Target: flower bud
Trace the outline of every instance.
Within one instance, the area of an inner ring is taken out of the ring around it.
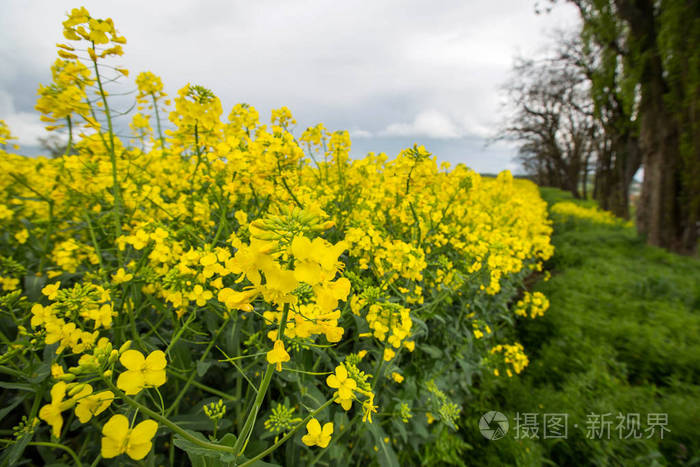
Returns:
[[[121,354],[127,351],[131,346],[132,341],[130,340],[128,340],[121,346],[119,350],[119,354]]]
[[[73,396],[77,394],[83,390],[86,386],[86,384],[84,383],[71,383],[67,386],[71,389],[68,390],[68,394],[69,396]]]

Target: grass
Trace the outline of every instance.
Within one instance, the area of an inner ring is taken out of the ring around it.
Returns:
[[[700,465],[700,285],[700,260],[675,255],[646,245],[631,228],[596,224],[570,218],[555,219],[554,256],[546,266],[553,276],[547,283],[541,280],[532,288],[546,294],[552,304],[543,318],[518,322],[518,336],[530,358],[530,366],[518,377],[506,382],[495,378],[483,381],[473,407],[464,410],[469,419],[463,431],[472,448],[473,463],[485,465],[507,464],[532,465]],[[541,431],[543,414],[568,413],[568,435],[565,439],[535,439],[516,440],[512,434],[515,413],[537,413]],[[639,414],[643,431],[649,414],[668,414],[667,431],[661,440],[658,428],[648,440],[649,431],[639,439],[624,439],[628,431],[623,425],[617,432],[618,415]],[[504,439],[489,442],[480,437],[477,425],[479,412],[497,409],[510,417],[511,431]],[[609,436],[591,436],[589,414],[607,414],[611,423]],[[562,191],[542,188],[542,196],[551,204],[572,198]],[[579,203],[589,206],[595,205],[588,201]]]

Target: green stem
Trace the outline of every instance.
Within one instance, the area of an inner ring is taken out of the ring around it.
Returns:
[[[194,129],[195,145],[195,153],[197,157],[197,161],[193,172],[191,177],[190,190],[190,201],[192,212],[194,208],[194,186],[196,174],[199,167],[202,161],[202,155],[200,149],[199,144],[198,123],[195,123]]]
[[[48,200],[49,208],[49,217],[44,238],[44,244],[42,248],[43,252],[39,265],[38,272],[40,275],[43,271],[44,265],[49,254],[50,239],[53,233],[53,212],[54,204],[53,200]]]
[[[155,112],[156,119],[157,125],[157,129],[159,134],[159,138],[161,143],[161,150],[165,152],[165,143],[161,128],[161,124],[157,102],[154,93],[151,93],[151,95]]]
[[[64,155],[64,157],[69,156],[72,148],[72,121],[70,115],[65,119],[67,119],[68,133],[68,140],[66,148]]]
[[[2,366],[0,364],[0,373],[4,373],[12,376],[19,377],[24,377],[24,374],[21,372],[8,367]]]
[[[267,368],[252,407],[248,414],[248,416],[234,447],[238,455],[242,455],[252,430],[265,395],[275,369],[275,365],[269,364]]]
[[[183,325],[178,331],[164,352],[168,355],[170,350],[179,339],[184,331],[188,326],[196,317],[196,313],[191,313],[188,318]]]
[[[218,396],[224,399],[231,401],[236,401],[237,399],[236,397],[225,393],[224,392],[198,382],[199,381],[192,381],[192,385],[210,393]],[[186,382],[188,378],[184,376],[174,372],[168,370],[168,374]]]
[[[196,367],[191,373],[187,381],[175,400],[166,412],[165,415],[167,416],[171,414],[177,407],[187,391],[192,384],[197,373]],[[221,333],[228,322],[228,320],[225,320],[221,327],[217,331],[213,338],[210,340],[208,345],[201,357],[200,356],[199,362],[203,362],[208,355],[211,349]]]
[[[63,449],[72,457],[75,462],[77,466],[82,466],[82,464],[74,451],[70,448],[64,445],[56,443],[48,442],[30,442],[29,445],[56,448]]]
[[[108,126],[109,136],[109,143],[108,150],[112,167],[112,171],[114,203],[114,221],[116,238],[121,237],[121,194],[120,187],[118,182],[117,169],[113,126],[109,107],[102,83],[96,59],[93,59],[93,63],[96,77],[96,81],[104,107],[104,111]],[[121,252],[117,249],[117,256],[119,267],[122,263]],[[94,50],[94,41],[92,45]]]
[[[129,317],[130,327],[132,334],[132,339],[137,342],[139,347],[144,348],[144,345],[140,335],[136,327],[135,316],[136,310],[132,309],[126,311]],[[124,304],[122,301],[122,306]]]
[[[242,455],[253,429],[257,416],[259,410],[262,404],[275,369],[275,365],[269,363],[253,404],[245,423],[233,448],[237,451],[240,449],[239,455]],[[278,339],[283,339],[286,322],[290,306],[289,303],[285,303],[284,307],[278,335]]]
[[[239,467],[245,467],[253,465],[254,463],[273,452],[296,433],[301,427],[306,425],[311,418],[315,417],[319,413],[333,403],[333,399],[331,398],[313,412],[308,415],[305,419],[296,426],[277,442],[267,449],[244,463],[239,465]]]
[[[382,354],[380,357],[377,365],[374,372],[374,379],[371,386],[373,386],[372,387],[373,392],[380,378],[380,374],[383,368],[385,362],[384,359],[384,352],[386,350],[387,346],[386,347],[386,342],[384,342],[384,350],[383,349]]]
[[[107,280],[107,273],[104,267],[101,250],[97,241],[94,229],[89,218],[89,215],[87,211],[85,211],[85,216],[92,243],[96,253],[98,260],[100,268],[101,274],[106,283]]]
[[[213,248],[214,247],[215,247],[220,237],[223,230],[223,227],[225,223],[226,215],[226,210],[222,207],[220,206],[221,211],[221,215],[219,221],[219,225],[217,229],[217,231],[213,240],[211,244]]]
[[[279,159],[278,159],[277,163],[280,176],[283,185],[286,190],[290,195],[293,200],[298,207],[303,210],[305,208],[302,204],[294,194],[290,188],[287,183],[286,178],[283,174],[281,165]]]

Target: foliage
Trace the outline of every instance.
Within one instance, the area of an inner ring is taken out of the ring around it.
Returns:
[[[152,465],[265,465],[263,461],[285,464],[418,464],[421,459],[453,463],[469,447],[454,434],[462,422],[461,411],[479,375],[520,373],[528,360],[513,337],[514,312],[509,308],[526,278],[553,254],[546,206],[534,184],[504,173],[487,180],[463,166],[441,166],[421,145],[405,150],[391,161],[382,153],[351,161],[349,134],[312,126],[296,139],[289,129],[296,123],[289,109],[273,110],[270,124],[262,124],[254,107],[237,104],[224,122],[220,100],[203,86],[186,84],[171,104],[157,76],[146,71],[136,77],[138,112],[132,118],[133,141],[124,141],[115,134],[108,82],[128,76],[128,70],[110,64],[126,42],[110,20],[95,19],[83,8],[73,10],[64,24],[64,36],[75,45],[60,44],[52,84],[40,87],[38,106],[53,131],[65,131],[70,136],[64,157],[31,159],[2,151],[0,161],[0,310],[2,426],[5,434],[2,462],[11,466],[21,461],[35,464],[97,462],[119,466],[142,460]],[[159,115],[167,113],[171,128],[164,129]]]
[[[465,440],[474,446],[473,457],[478,464],[561,465],[697,465],[700,435],[696,422],[699,416],[697,400],[700,395],[700,368],[697,359],[700,349],[700,290],[699,286],[700,266],[698,261],[644,245],[631,228],[622,224],[600,223],[572,215],[565,217],[555,216],[553,242],[558,252],[545,266],[552,280],[538,282],[533,289],[543,292],[551,302],[551,308],[542,319],[518,321],[518,334],[532,362],[520,378],[505,386],[499,379],[484,382],[480,389],[482,395],[471,411],[474,421],[486,410],[501,410],[512,418],[517,413],[565,413],[569,414],[567,440],[517,439],[510,435],[501,440],[488,442],[480,438],[477,430],[462,433],[475,435]],[[667,413],[669,431],[661,439],[658,432],[651,438],[623,439],[615,432],[617,421],[613,421],[610,439],[587,436],[587,417],[591,414],[640,414],[644,423],[648,413]],[[560,190],[542,189],[543,196],[552,207],[566,203],[579,205],[583,213],[590,208],[590,202],[579,202]]]
[[[700,158],[699,122],[696,110],[700,101],[699,47],[700,43],[700,7],[697,2],[682,0],[570,0],[580,11],[583,22],[583,38],[599,59],[594,64],[595,97],[598,108],[619,108],[618,116],[626,114],[639,123],[639,145],[645,173],[637,219],[638,230],[652,244],[687,254],[696,252],[698,239],[697,221],[700,217]],[[626,124],[606,128],[615,138],[628,139]]]
[[[591,222],[604,224],[619,225],[624,222],[620,219],[615,217],[612,213],[595,208],[583,207],[571,201],[562,201],[551,206],[550,211],[554,218],[562,222],[567,219],[571,219],[578,224],[582,220],[587,220]]]

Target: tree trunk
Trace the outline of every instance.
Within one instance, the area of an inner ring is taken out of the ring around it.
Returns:
[[[683,203],[685,197],[683,192],[682,177],[683,164],[680,157],[679,122],[665,100],[669,88],[664,76],[664,69],[657,43],[655,0],[615,0],[620,16],[628,22],[632,38],[642,58],[640,118],[640,147],[644,172],[644,177],[637,218],[637,226],[639,233],[646,237],[647,243],[685,254],[691,253],[697,248],[697,231],[695,225],[691,225],[694,217]]]
[[[640,140],[640,146],[644,171],[644,177],[637,219],[638,232],[645,236],[649,244],[670,249],[677,252],[683,252],[681,216],[679,203],[680,187],[678,134],[674,120],[665,107],[664,98],[665,83],[663,79],[660,57],[650,57],[646,82],[642,89]]]
[[[609,210],[619,217],[629,219],[630,215],[629,196],[629,190],[635,174],[641,165],[641,158],[637,138],[633,136],[627,130],[618,140],[615,151],[615,158],[613,166],[611,170],[614,174],[612,178],[612,184],[608,193],[609,198],[607,202]]]
[[[588,189],[587,185],[588,181],[588,176],[589,164],[590,152],[584,159],[582,174],[582,195],[584,199],[588,199]]]

